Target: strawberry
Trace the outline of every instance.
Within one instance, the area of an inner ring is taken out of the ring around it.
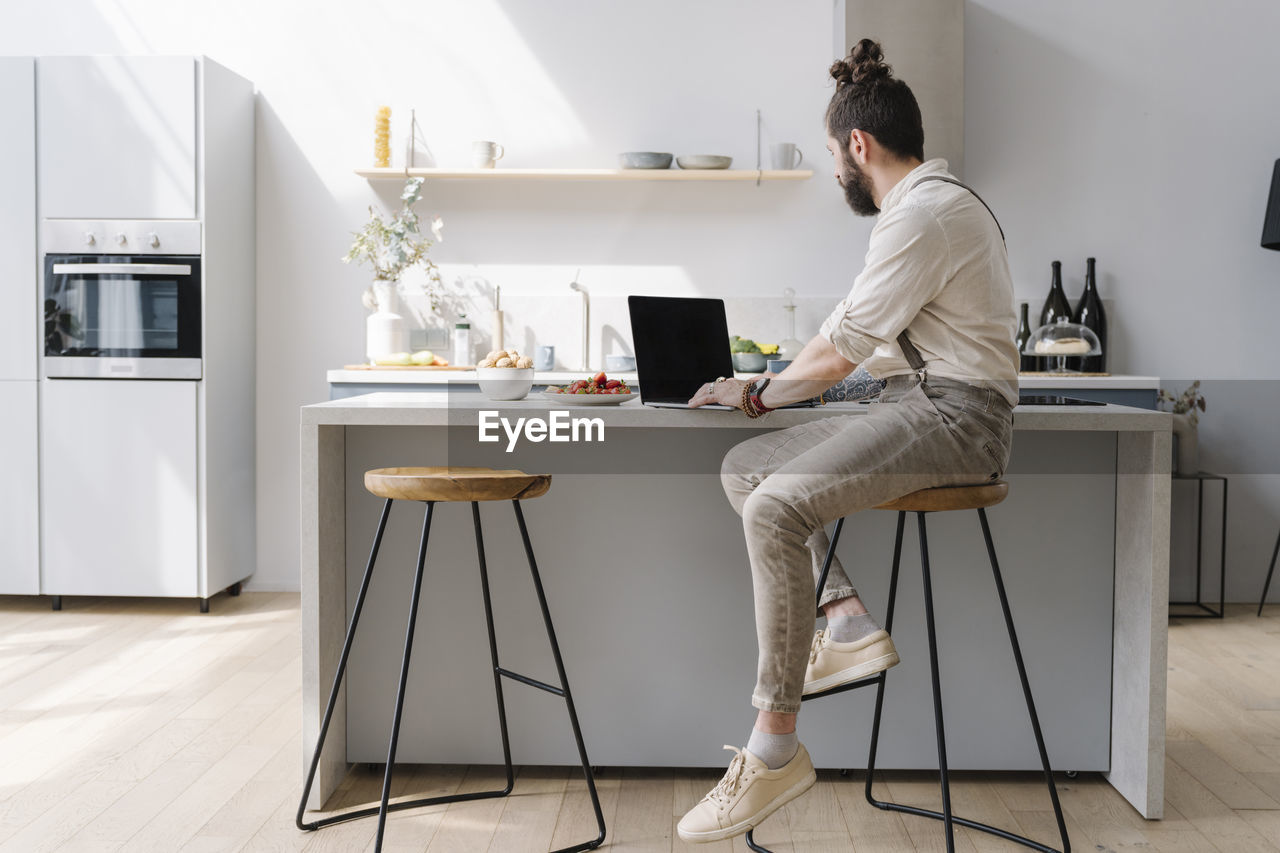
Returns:
[[[592,380],[595,384],[599,385],[603,385],[607,382],[607,378],[606,374],[602,371],[593,377]]]
[[[606,388],[617,388],[622,384],[620,380],[616,379],[610,379],[604,383]]]

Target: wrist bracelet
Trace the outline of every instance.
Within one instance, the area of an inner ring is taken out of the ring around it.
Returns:
[[[758,414],[765,414],[774,410],[762,403],[762,396],[765,390],[771,382],[771,377],[766,377],[753,384],[755,391],[750,395],[754,406]]]

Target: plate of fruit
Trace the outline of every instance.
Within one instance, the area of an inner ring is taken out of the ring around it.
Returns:
[[[576,380],[564,386],[549,386],[542,392],[544,397],[572,405],[603,405],[618,404],[639,396],[622,380],[608,377],[603,371],[590,377]]]

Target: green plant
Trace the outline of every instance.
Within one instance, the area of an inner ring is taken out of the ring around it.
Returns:
[[[1160,389],[1158,395],[1158,402],[1162,404],[1167,403],[1172,404],[1171,413],[1176,414],[1188,414],[1190,422],[1194,424],[1198,422],[1198,413],[1207,411],[1205,399],[1199,390],[1200,386],[1200,380],[1196,380],[1184,390],[1179,396],[1175,396],[1166,389]]]
[[[387,221],[371,205],[369,219],[360,231],[353,232],[355,239],[349,251],[342,259],[346,263],[355,262],[365,264],[372,268],[376,282],[398,283],[405,271],[421,264],[427,272],[432,309],[436,309],[441,281],[439,270],[427,254],[434,242],[421,233],[418,216],[412,206],[421,199],[422,178],[411,178],[406,183],[400,197],[403,206]],[[442,220],[436,216],[431,225],[432,234],[438,242],[441,238]]]

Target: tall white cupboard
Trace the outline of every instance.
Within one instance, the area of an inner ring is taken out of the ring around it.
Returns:
[[[39,592],[39,547],[37,437],[37,333],[39,321],[36,280],[35,105],[34,60],[30,57],[0,57],[0,184],[0,594],[34,594]]]

